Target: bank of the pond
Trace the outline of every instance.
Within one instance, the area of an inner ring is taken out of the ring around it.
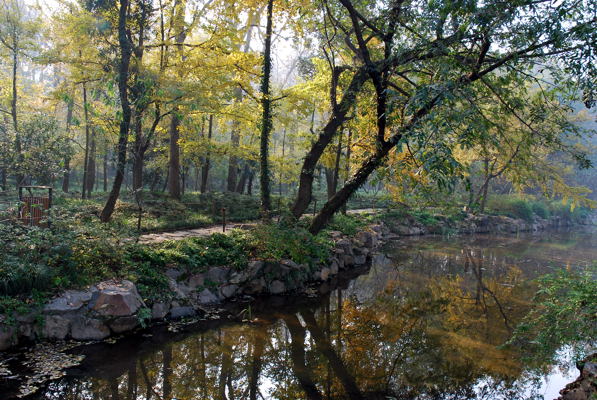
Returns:
[[[252,249],[252,255],[240,254],[238,248],[216,249],[215,253],[224,252],[226,256],[212,257],[214,242],[191,242],[181,254],[170,255],[179,250],[171,247],[159,248],[159,258],[154,251],[137,258],[131,258],[136,275],[129,279],[122,273],[115,279],[105,280],[82,289],[64,291],[52,299],[40,305],[27,308],[26,312],[18,310],[0,316],[0,350],[5,350],[17,345],[39,340],[101,340],[113,335],[129,332],[161,321],[206,315],[225,302],[242,300],[249,302],[256,296],[288,294],[307,295],[311,293],[313,284],[327,281],[348,270],[365,265],[372,253],[382,242],[402,236],[448,233],[511,233],[542,230],[547,228],[571,225],[570,221],[555,217],[548,219],[535,218],[532,222],[503,216],[472,215],[456,220],[439,215],[423,218],[390,212],[351,219],[337,230],[325,232],[327,251],[322,253],[316,248],[293,257],[293,249],[279,252],[287,257],[275,257],[277,244],[269,243],[270,247],[261,249],[259,245]],[[189,253],[201,253],[211,255],[205,260],[187,260]],[[152,268],[151,262],[162,262],[161,268]],[[204,264],[201,268],[188,267],[194,262]],[[283,247],[285,240],[282,236],[278,245]],[[316,245],[304,241],[305,248]]]
[[[312,283],[327,281],[342,271],[365,265],[370,254],[390,232],[383,223],[370,225],[351,236],[335,231],[328,233],[333,243],[329,257],[324,260],[314,258],[300,264],[289,259],[251,259],[243,267],[222,265],[205,268],[204,272],[190,273],[188,269],[172,264],[163,272],[168,288],[168,294],[151,298],[143,298],[134,282],[126,279],[118,279],[103,281],[82,290],[67,290],[44,305],[23,314],[16,312],[9,316],[0,316],[0,349],[5,350],[17,345],[41,339],[48,340],[101,340],[113,335],[131,331],[159,321],[205,315],[224,302],[240,299],[249,300],[256,296],[294,293],[299,294],[309,294]]]

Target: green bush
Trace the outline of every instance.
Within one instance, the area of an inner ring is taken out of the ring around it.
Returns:
[[[365,217],[358,215],[350,215],[336,214],[328,225],[326,230],[331,231],[339,231],[346,235],[354,235],[360,230],[367,224],[367,220]]]
[[[519,218],[528,221],[532,221],[534,213],[530,202],[524,199],[507,196],[494,196],[488,199],[488,209],[495,214],[508,216],[512,218]]]
[[[541,201],[535,201],[531,202],[531,207],[534,214],[541,218],[546,219],[550,217],[550,211],[547,204]]]
[[[331,243],[326,239],[324,234],[313,236],[304,227],[287,227],[276,224],[259,225],[255,230],[242,234],[246,238],[250,257],[255,257],[278,260],[283,259],[290,259],[298,263],[305,263],[312,264],[312,261],[316,260],[320,263],[328,259],[331,247]]]

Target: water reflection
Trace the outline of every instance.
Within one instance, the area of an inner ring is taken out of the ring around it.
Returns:
[[[325,297],[301,302],[285,300],[285,304],[276,304],[273,299],[252,307],[250,323],[212,323],[184,332],[171,332],[164,328],[153,330],[151,337],[130,338],[112,345],[104,344],[83,348],[87,360],[66,377],[49,385],[36,399],[98,400],[169,399],[389,399],[540,399],[545,392],[545,383],[540,380],[548,370],[534,369],[523,363],[518,354],[496,348],[508,339],[512,329],[527,311],[534,288],[528,278],[547,270],[550,261],[561,262],[549,256],[555,249],[564,249],[578,263],[596,259],[592,234],[572,234],[547,241],[535,237],[445,240],[439,239],[402,241],[374,259],[369,273],[335,289]]]

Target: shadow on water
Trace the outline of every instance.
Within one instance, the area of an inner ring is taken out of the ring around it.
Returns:
[[[165,399],[446,399],[552,399],[571,376],[553,366],[525,364],[523,357],[512,350],[497,348],[510,338],[512,329],[528,311],[535,288],[531,278],[561,266],[587,263],[597,258],[596,237],[590,232],[558,232],[538,236],[500,237],[414,238],[391,243],[373,259],[369,270],[357,277],[349,277],[321,288],[321,295],[313,298],[283,297],[263,299],[251,304],[238,304],[230,309],[231,315],[241,315],[250,321],[206,321],[176,329],[162,326],[112,344],[104,343],[77,348],[71,351],[85,356],[84,361],[65,376],[48,384],[30,399],[100,400]]]

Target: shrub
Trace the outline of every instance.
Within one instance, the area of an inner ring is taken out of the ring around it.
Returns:
[[[493,212],[497,214],[504,215],[514,218],[519,218],[528,221],[533,221],[533,210],[529,201],[519,198],[515,198],[507,196],[494,196],[488,200],[488,208]]]
[[[339,231],[347,235],[353,235],[355,234],[366,225],[367,221],[364,217],[357,215],[350,215],[336,214],[331,221],[327,227],[327,231]]]
[[[322,235],[313,236],[304,227],[287,227],[275,224],[259,225],[256,229],[244,234],[246,239],[250,256],[276,260],[285,259],[290,259],[298,263],[306,263],[311,264],[314,259],[320,262],[327,260],[331,247],[331,243]]]
[[[545,203],[541,201],[534,201],[532,202],[531,203],[531,207],[534,214],[541,218],[546,219],[550,217],[550,211],[546,203]]]

